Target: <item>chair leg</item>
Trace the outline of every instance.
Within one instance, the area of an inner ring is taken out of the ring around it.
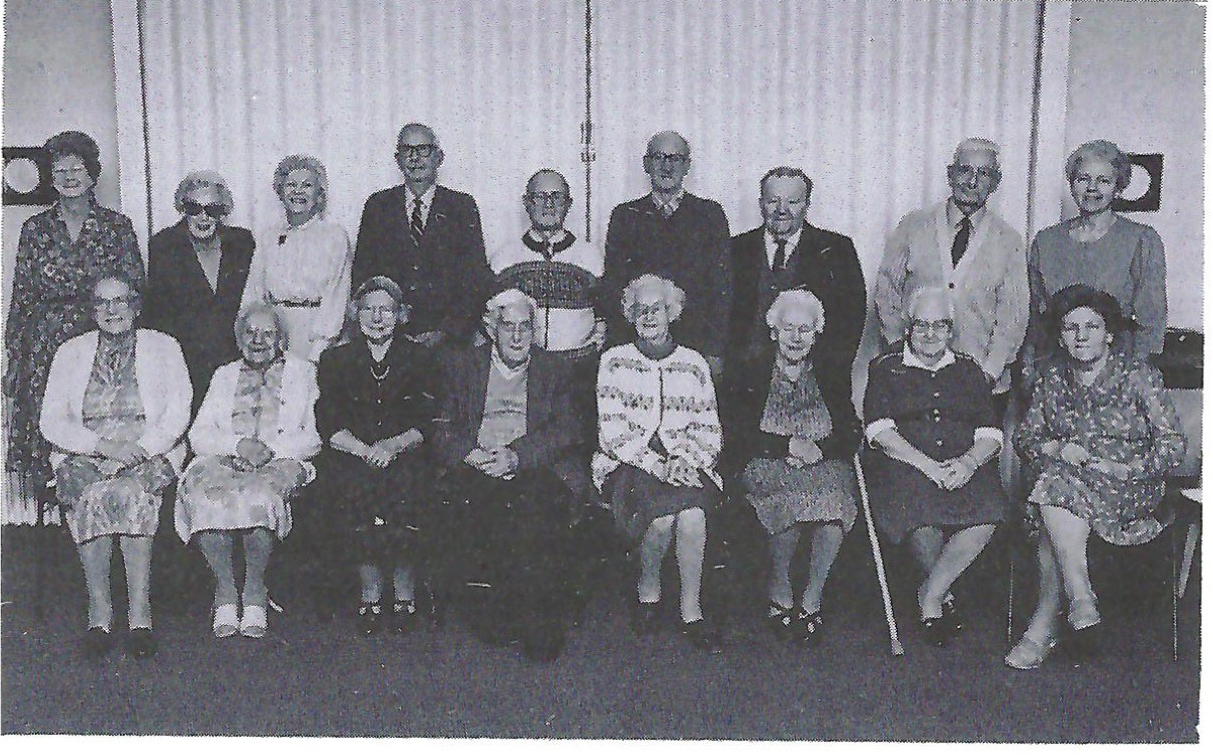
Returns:
[[[44,621],[46,614],[45,604],[46,586],[48,571],[47,560],[51,558],[48,547],[50,522],[49,517],[54,504],[40,499],[36,502],[37,510],[37,520],[35,524],[35,547],[38,552],[34,561],[35,570],[34,579],[34,616],[37,622]]]
[[[1179,575],[1178,586],[1178,598],[1182,599],[1184,597],[1194,558],[1195,549],[1201,534],[1201,527],[1200,522],[1193,522],[1188,527]]]
[[[1170,582],[1171,594],[1171,618],[1172,640],[1172,662],[1178,661],[1178,601],[1180,593],[1179,580],[1178,539],[1176,527],[1170,527],[1171,553],[1171,578]]]
[[[1014,604],[1015,582],[1015,560],[1014,547],[1008,539],[1007,544],[1008,572],[1008,592],[1006,622],[1006,642],[1009,647],[1013,638],[1013,620]]]

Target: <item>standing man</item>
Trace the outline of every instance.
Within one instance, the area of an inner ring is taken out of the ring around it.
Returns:
[[[909,319],[907,306],[913,292],[924,287],[943,287],[949,290],[954,301],[953,348],[975,359],[989,379],[995,399],[995,410],[1000,421],[1006,410],[1011,368],[1024,339],[1027,325],[1029,296],[1025,252],[1020,234],[985,206],[1000,183],[999,147],[988,139],[970,138],[960,142],[946,171],[952,196],[943,203],[912,212],[903,218],[887,241],[874,290],[875,308],[886,346],[903,339]]]
[[[354,288],[373,276],[383,274],[399,284],[414,307],[406,331],[412,338],[430,347],[444,341],[467,341],[478,324],[480,311],[491,284],[491,273],[488,268],[479,213],[475,200],[470,196],[436,184],[438,169],[445,156],[431,127],[412,122],[399,130],[395,159],[405,179],[403,184],[371,194],[365,205],[357,238],[352,274]]]
[[[691,164],[690,146],[679,133],[663,130],[649,140],[643,163],[653,189],[649,195],[618,205],[612,213],[607,232],[603,298],[607,305],[607,330],[611,343],[621,343],[631,338],[630,327],[624,319],[620,302],[624,286],[646,272],[670,280],[684,290],[686,297],[684,313],[673,329],[676,341],[703,354],[715,375],[720,375],[725,351],[725,335],[732,289],[729,253],[729,226],[723,210],[717,202],[691,195],[682,186]]]
[[[780,291],[797,288],[808,289],[823,304],[825,327],[810,353],[824,394],[835,393],[851,402],[851,373],[866,317],[866,291],[862,270],[851,238],[810,225],[805,220],[813,184],[801,169],[782,166],[769,170],[760,181],[760,204],[764,225],[739,235],[732,240],[732,267],[734,278],[734,296],[729,325],[729,358],[737,365],[744,364],[752,349],[770,340],[770,330],[765,321],[765,314]]]

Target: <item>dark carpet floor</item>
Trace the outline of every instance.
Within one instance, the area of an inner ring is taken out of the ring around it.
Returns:
[[[356,638],[350,617],[319,624],[302,598],[285,593],[286,613],[272,616],[270,634],[264,641],[210,638],[206,584],[190,594],[187,608],[172,614],[156,606],[160,652],[154,659],[136,661],[117,651],[101,663],[84,660],[78,647],[85,613],[82,574],[66,534],[54,530],[45,542],[31,528],[5,526],[0,544],[2,575],[2,733],[195,734],[546,738],[759,739],[1042,742],[1196,742],[1199,676],[1199,566],[1180,608],[1180,661],[1171,661],[1170,605],[1164,588],[1141,578],[1137,566],[1117,565],[1120,582],[1134,589],[1102,596],[1107,640],[1101,658],[1079,665],[1055,654],[1038,672],[1019,672],[1004,667],[1007,588],[1007,544],[995,542],[955,588],[970,617],[968,630],[945,650],[927,646],[912,619],[914,572],[901,553],[887,554],[906,655],[892,658],[865,534],[861,523],[846,540],[827,593],[828,639],[812,651],[777,643],[760,623],[763,577],[751,552],[714,576],[712,605],[718,616],[729,610],[726,650],[720,656],[703,656],[673,632],[637,639],[628,628],[624,564],[607,554],[595,579],[596,588],[560,659],[547,666],[524,660],[514,647],[488,647],[470,633],[461,613],[405,637]],[[47,559],[44,619],[36,616],[35,561],[38,553]],[[1021,564],[1016,589],[1019,621],[1025,620],[1033,597]],[[199,557],[190,566],[204,582],[206,572]],[[122,603],[120,569],[114,574],[118,604]]]

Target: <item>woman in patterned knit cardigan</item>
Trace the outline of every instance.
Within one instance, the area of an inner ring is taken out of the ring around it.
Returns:
[[[680,610],[683,632],[696,647],[712,653],[720,650],[719,640],[702,615],[700,594],[706,539],[706,512],[720,501],[722,483],[714,467],[723,443],[714,388],[706,360],[698,353],[673,342],[669,326],[682,312],[685,293],[670,281],[651,275],[643,275],[631,282],[622,293],[622,310],[637,332],[637,341],[608,350],[601,358],[597,384],[599,447],[592,461],[594,484],[605,494],[617,524],[639,555],[638,601],[633,626],[639,635],[656,629],[661,564],[677,530],[676,554],[681,584]]]

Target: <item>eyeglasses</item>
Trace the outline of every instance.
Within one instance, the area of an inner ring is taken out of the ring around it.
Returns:
[[[558,207],[565,205],[570,201],[569,195],[563,192],[553,192],[545,193],[531,192],[524,195],[525,200],[537,205],[550,205]]]
[[[227,212],[226,207],[221,204],[202,204],[190,201],[186,201],[182,203],[182,208],[185,215],[190,216],[198,216],[204,213],[212,218],[217,220],[222,218]]]
[[[79,176],[85,174],[88,169],[84,166],[76,166],[68,168],[53,168],[51,172],[55,178],[65,178],[69,176]]]
[[[949,319],[932,321],[914,320],[911,323],[911,329],[915,332],[922,334],[926,334],[935,331],[950,331],[953,326],[953,321]]]
[[[999,175],[997,169],[986,167],[977,167],[970,165],[960,164],[950,166],[951,169],[958,178],[964,181],[971,181],[975,177],[985,182],[993,182]]]
[[[92,307],[96,310],[104,311],[106,310],[129,307],[133,302],[135,298],[133,295],[124,295],[119,297],[101,298],[94,297],[91,301]]]
[[[673,153],[647,153],[645,158],[657,164],[668,164],[675,167],[679,167],[688,163],[690,159],[688,155]]]
[[[402,157],[406,158],[416,156],[423,158],[428,158],[432,156],[439,147],[435,144],[430,144],[408,145],[403,144],[398,145],[397,154]]]

